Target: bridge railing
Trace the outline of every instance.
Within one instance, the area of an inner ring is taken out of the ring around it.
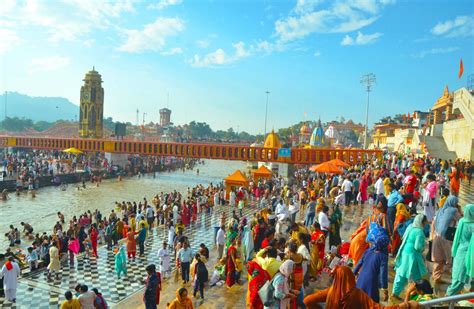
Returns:
[[[420,303],[423,307],[424,308],[431,308],[434,306],[444,304],[442,305],[447,304],[449,307],[449,309],[454,309],[456,303],[463,300],[467,300],[474,299],[474,292],[463,294],[457,295],[444,297],[426,301]]]
[[[170,156],[215,159],[249,161],[274,162],[297,164],[315,164],[338,158],[350,164],[354,164],[368,160],[374,155],[380,158],[383,153],[379,150],[316,148],[309,149],[303,148],[291,148],[291,157],[279,157],[277,148],[254,147],[242,145],[222,144],[186,143],[139,141],[129,141],[101,139],[59,138],[23,137],[6,136],[8,137],[0,137],[0,147],[11,147],[53,150],[61,150],[73,147],[86,152],[99,152],[122,153],[161,156]]]

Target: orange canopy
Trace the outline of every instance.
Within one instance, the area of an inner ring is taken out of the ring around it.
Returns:
[[[321,173],[338,174],[342,174],[343,173],[342,169],[335,165],[329,161],[313,166],[309,169],[312,171],[318,172]]]
[[[226,183],[226,184],[239,185],[248,185],[248,181],[249,182],[247,178],[240,170],[236,170],[234,173],[228,176],[224,179]]]
[[[265,178],[270,178],[272,174],[272,173],[266,166],[262,165],[259,168],[253,171],[252,172],[254,176],[254,177]]]
[[[329,162],[336,166],[346,168],[350,166],[349,164],[341,160],[336,158],[337,159],[330,160]]]

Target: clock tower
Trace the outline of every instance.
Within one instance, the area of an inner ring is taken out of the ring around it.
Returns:
[[[83,138],[102,138],[103,134],[103,116],[104,94],[104,90],[102,87],[102,81],[101,76],[94,68],[86,74],[84,80],[84,84],[81,88],[80,97],[80,106],[79,129],[79,136]]]

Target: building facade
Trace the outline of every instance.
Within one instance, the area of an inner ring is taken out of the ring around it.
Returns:
[[[167,108],[163,108],[159,110],[160,116],[160,126],[162,127],[164,127],[168,126],[171,122],[170,115],[171,117],[171,110]]]
[[[84,80],[84,84],[81,88],[80,97],[80,105],[79,128],[79,136],[83,138],[103,138],[103,118],[104,96],[104,90],[102,86],[102,81],[101,76],[94,68],[86,74]]]

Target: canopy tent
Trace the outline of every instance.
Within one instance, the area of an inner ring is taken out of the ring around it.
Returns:
[[[343,174],[343,172],[341,168],[335,165],[329,161],[316,165],[315,165],[310,168],[310,171],[318,172],[320,173],[339,174]]]
[[[237,187],[248,187],[249,183],[248,179],[240,170],[236,170],[234,173],[228,176],[224,179],[226,193],[226,197],[228,200],[231,189]]]
[[[339,167],[345,168],[350,167],[350,164],[347,163],[339,159],[334,159],[327,162],[331,163]]]
[[[272,171],[268,169],[265,165],[261,165],[258,169],[252,171],[253,177],[256,182],[260,181],[259,180],[259,179],[264,178],[268,179],[271,178],[272,174]]]
[[[70,148],[63,150],[63,152],[75,154],[80,154],[84,153],[80,150],[76,148],[72,147],[73,148]]]

